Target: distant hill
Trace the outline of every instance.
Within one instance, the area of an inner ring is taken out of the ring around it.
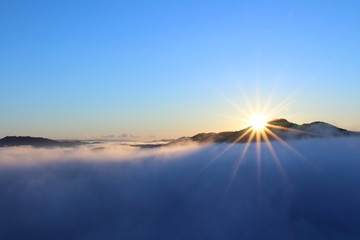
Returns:
[[[294,139],[334,137],[356,136],[360,136],[360,133],[346,130],[341,128],[339,128],[327,123],[318,121],[310,123],[300,125],[290,122],[285,119],[276,119],[268,122],[267,128],[279,137],[284,140],[289,140]],[[219,143],[228,142],[234,142],[250,128],[246,128],[239,131],[232,131],[216,133],[200,133],[192,137],[184,138],[179,141],[175,141],[171,143],[174,143],[189,141],[204,143],[215,142]],[[239,142],[248,142],[248,134],[247,137],[242,138]],[[275,137],[267,133],[269,140],[274,140]]]
[[[275,140],[279,140],[278,137],[284,140],[289,140],[309,138],[322,138],[337,137],[360,136],[360,132],[349,131],[332,125],[327,123],[318,121],[299,125],[288,121],[285,119],[276,119],[268,122],[267,128],[275,135],[267,134],[270,141]],[[228,143],[237,142],[241,143],[249,141],[249,134],[239,140],[240,137],[250,129],[246,128],[238,131],[229,131],[217,133],[200,133],[190,137],[184,137],[162,144],[155,143],[151,144],[135,144],[130,146],[137,146],[135,147],[149,148],[172,145],[179,144],[184,144],[189,142],[206,143]],[[59,141],[40,137],[20,136],[8,136],[0,139],[0,147],[20,146],[47,147],[72,147],[89,143],[86,142],[78,141]],[[255,141],[255,138],[251,141]]]
[[[332,125],[327,123],[318,121],[310,123],[302,124],[301,125],[287,121],[286,119],[275,119],[268,122],[267,128],[277,136],[284,140],[290,140],[310,138],[322,138],[337,137],[356,136],[360,136],[360,132],[349,131]],[[217,133],[200,133],[195,135],[191,137],[183,137],[173,141],[167,144],[159,145],[143,144],[137,146],[145,148],[157,147],[161,146],[179,144],[184,144],[189,142],[206,143],[230,143],[235,142],[243,143],[249,140],[249,134],[239,140],[242,135],[250,129],[246,128],[238,131],[229,131]],[[270,141],[277,140],[276,137],[268,133],[267,135]],[[265,141],[262,137],[260,141]],[[255,137],[252,142],[256,141]]]
[[[0,140],[0,147],[22,146],[44,147],[71,147],[80,145],[84,144],[88,144],[86,142],[76,141],[60,141],[44,138],[39,137],[21,136],[8,136],[1,139]]]

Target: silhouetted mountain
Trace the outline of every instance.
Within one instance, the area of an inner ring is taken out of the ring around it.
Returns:
[[[327,123],[317,121],[312,123],[299,125],[288,121],[285,119],[275,119],[268,122],[267,128],[274,134],[268,133],[266,134],[269,140],[279,140],[279,138],[286,140],[309,138],[334,137],[356,136],[360,136],[360,133],[346,130],[341,128],[339,128]],[[241,138],[241,136],[247,132],[250,127],[239,131],[232,131],[216,133],[200,133],[192,137],[183,138],[169,143],[170,145],[174,144],[190,142],[207,143],[215,142],[216,143],[247,142],[249,139],[250,133]],[[256,136],[251,140],[256,142]],[[264,141],[264,139],[261,135],[261,141]]]
[[[71,147],[79,145],[86,144],[85,142],[77,141],[58,141],[50,139],[38,137],[22,136],[8,136],[1,139],[0,140],[0,147],[20,146],[24,146],[26,145],[36,147]]]

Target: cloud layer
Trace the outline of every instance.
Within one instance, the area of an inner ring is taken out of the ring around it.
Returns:
[[[228,144],[217,144],[204,146],[194,145],[153,149],[139,149],[110,144],[72,148],[37,149],[24,147],[0,149],[0,239],[360,239],[360,138],[340,138],[336,139],[315,139],[289,142],[301,155],[293,152],[279,143],[273,143],[281,163],[276,163],[264,145],[260,166],[256,163],[256,146],[251,146],[234,179],[230,181],[234,165],[240,158],[244,145],[238,144],[220,156]]]

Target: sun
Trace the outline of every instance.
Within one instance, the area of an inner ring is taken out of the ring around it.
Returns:
[[[259,114],[255,114],[257,115],[254,115],[248,120],[251,127],[255,130],[260,131],[258,130],[263,130],[267,125],[268,120],[267,119],[264,115]]]
[[[244,160],[247,153],[252,146],[255,145],[257,172],[259,184],[261,186],[261,177],[262,151],[265,147],[271,155],[277,167],[288,183],[289,181],[288,176],[272,143],[274,141],[276,141],[290,150],[296,155],[307,161],[306,157],[299,152],[278,135],[278,130],[307,133],[307,132],[276,124],[276,120],[273,116],[278,114],[288,107],[291,99],[291,95],[285,98],[279,103],[273,107],[271,105],[271,100],[274,94],[275,93],[270,94],[269,98],[264,105],[261,105],[259,96],[257,92],[255,104],[251,101],[243,94],[244,102],[247,106],[248,110],[226,97],[222,97],[245,117],[239,117],[224,115],[221,116],[246,123],[240,127],[239,136],[234,140],[212,159],[200,170],[198,174],[205,170],[209,166],[222,156],[226,152],[232,148],[238,143],[242,143],[242,148],[240,156],[234,163],[230,178],[225,190],[224,197],[226,195],[238,171]]]

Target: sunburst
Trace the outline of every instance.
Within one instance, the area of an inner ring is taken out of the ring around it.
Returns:
[[[251,126],[255,131],[259,131],[263,130],[266,126],[268,121],[266,117],[266,116],[259,114],[252,116],[248,121]]]
[[[261,173],[262,151],[262,144],[267,148],[273,159],[275,164],[285,179],[287,183],[291,186],[289,179],[277,153],[273,145],[273,141],[277,141],[291,151],[297,156],[301,158],[316,168],[318,168],[312,163],[309,160],[283,139],[277,134],[277,130],[290,131],[307,134],[314,134],[278,124],[283,119],[275,119],[271,117],[282,112],[283,108],[288,105],[291,99],[290,97],[286,98],[273,108],[270,108],[271,103],[272,93],[262,109],[258,95],[258,93],[253,105],[246,96],[247,95],[242,94],[248,109],[247,110],[228,98],[223,96],[225,100],[238,110],[243,117],[230,116],[220,115],[224,117],[234,119],[241,120],[246,123],[240,127],[241,131],[238,137],[216,156],[212,159],[195,175],[187,182],[189,183],[217,160],[226,152],[240,143],[243,148],[238,159],[234,163],[233,168],[230,174],[230,179],[226,188],[224,196],[225,197],[232,184],[232,183],[252,144],[255,144],[256,148],[256,160],[258,180],[259,185],[261,186]]]
[[[246,111],[229,99],[226,100],[238,109],[241,113],[248,118],[242,120],[247,123],[243,126],[245,128],[237,139],[230,144],[227,148],[216,157],[216,159],[238,143],[244,143],[243,149],[238,160],[234,164],[229,183],[226,189],[226,193],[228,191],[252,143],[256,145],[256,156],[257,170],[259,185],[261,185],[261,168],[262,142],[269,151],[276,165],[288,183],[290,185],[286,172],[281,163],[280,159],[273,146],[272,141],[280,142],[281,144],[303,159],[307,159],[300,153],[290,145],[276,133],[277,130],[290,131],[308,134],[314,134],[278,124],[283,119],[271,119],[269,116],[279,111],[286,102],[281,102],[280,104],[269,110],[270,98],[262,110],[257,97],[255,109],[250,103],[246,96],[243,97],[249,109],[250,110]]]

